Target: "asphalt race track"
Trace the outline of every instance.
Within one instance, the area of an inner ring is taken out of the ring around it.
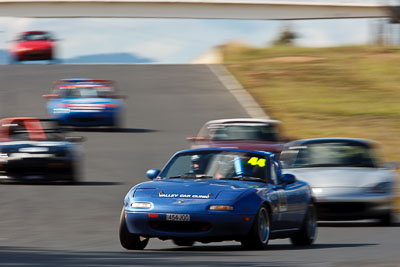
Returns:
[[[135,184],[146,180],[145,171],[150,168],[160,168],[175,151],[190,147],[184,137],[196,134],[201,125],[208,120],[213,119],[248,116],[234,98],[223,86],[207,66],[196,65],[12,65],[0,67],[0,117],[15,116],[29,116],[46,117],[45,101],[40,95],[48,93],[53,81],[62,78],[80,77],[103,78],[116,80],[123,94],[127,95],[126,104],[125,128],[118,132],[82,129],[71,134],[86,137],[83,148],[85,155],[82,181],[76,185],[0,185],[0,266],[115,266],[134,265],[209,266],[213,265],[228,266],[400,266],[400,222],[391,227],[378,227],[372,222],[321,223],[316,244],[308,248],[291,246],[288,240],[272,240],[267,251],[242,251],[239,243],[231,242],[204,244],[197,243],[194,247],[177,247],[172,242],[152,239],[144,251],[126,251],[120,247],[118,237],[119,218],[123,199],[127,191]]]

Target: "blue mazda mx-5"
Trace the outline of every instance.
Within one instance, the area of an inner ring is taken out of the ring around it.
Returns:
[[[298,180],[291,174],[282,174],[280,164],[273,154],[265,152],[230,149],[192,149],[178,152],[173,156],[162,170],[152,169],[147,172],[147,176],[153,180],[136,185],[126,195],[121,216],[119,236],[121,244],[124,248],[132,250],[144,249],[150,238],[156,237],[162,240],[172,239],[175,244],[181,246],[191,246],[196,241],[207,243],[216,241],[233,240],[239,241],[244,248],[265,249],[270,238],[290,238],[294,245],[310,245],[315,241],[317,229],[315,208],[309,184]]]
[[[56,82],[51,94],[44,95],[45,98],[49,99],[47,106],[48,111],[51,117],[57,121],[60,125],[77,126],[103,126],[120,127],[121,119],[121,114],[123,111],[123,96],[116,94],[115,83],[110,80],[88,79],[63,79]]]

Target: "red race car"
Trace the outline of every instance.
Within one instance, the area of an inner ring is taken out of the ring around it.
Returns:
[[[49,32],[43,31],[28,31],[20,34],[13,44],[10,49],[10,63],[13,63],[21,61],[36,60],[55,60],[55,40]]]

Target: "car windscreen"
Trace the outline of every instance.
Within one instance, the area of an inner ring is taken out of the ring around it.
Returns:
[[[27,121],[20,121],[11,123],[7,125],[9,134],[9,138],[12,140],[40,140],[59,141],[64,140],[65,136],[64,133],[57,125],[54,121],[25,120]]]
[[[45,133],[47,140],[56,141],[61,141],[65,140],[65,131],[61,128],[58,125],[55,121],[47,120],[46,121],[42,121],[40,122],[44,133]]]
[[[278,142],[278,133],[277,128],[273,125],[262,124],[234,125],[227,125],[222,124],[218,125],[211,125],[208,129],[211,140],[219,141],[242,140],[265,141]]]
[[[38,41],[47,40],[51,40],[51,38],[49,34],[47,33],[26,33],[22,38],[22,40],[27,41]]]
[[[246,178],[265,181],[267,181],[268,159],[260,154],[243,152],[221,151],[199,151],[182,153],[175,156],[167,165],[160,174],[160,178],[214,178],[212,179]]]
[[[85,87],[67,88],[59,90],[59,93],[60,91],[62,97],[69,98],[105,98],[112,97],[114,96],[114,92],[112,91],[110,87],[94,87],[89,86]]]
[[[359,143],[341,142],[333,142],[329,143],[319,143],[296,146],[290,146],[281,152],[280,159],[283,165],[283,168],[298,168],[321,167],[377,167],[375,160],[373,149],[367,145]]]

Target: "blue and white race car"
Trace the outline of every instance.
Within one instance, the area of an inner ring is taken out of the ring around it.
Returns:
[[[158,238],[162,240],[172,239],[175,244],[181,246],[192,246],[196,241],[205,243],[217,241],[233,240],[241,242],[243,248],[265,249],[270,239],[279,238],[290,238],[294,245],[310,245],[315,241],[317,229],[315,209],[310,187],[307,183],[297,180],[293,174],[282,174],[279,160],[272,153],[255,151],[232,149],[191,149],[178,152],[173,156],[162,170],[153,169],[147,170],[147,176],[153,181],[143,182],[133,187],[126,195],[121,215],[119,236],[121,245],[128,250],[139,250],[145,248],[150,238]]]
[[[114,82],[110,80],[88,79],[83,79],[63,79],[56,82],[51,94],[43,95],[49,100],[47,104],[47,109],[52,119],[55,119],[60,125],[77,126],[103,126],[120,127],[122,114],[124,107],[123,96],[117,94]]]

